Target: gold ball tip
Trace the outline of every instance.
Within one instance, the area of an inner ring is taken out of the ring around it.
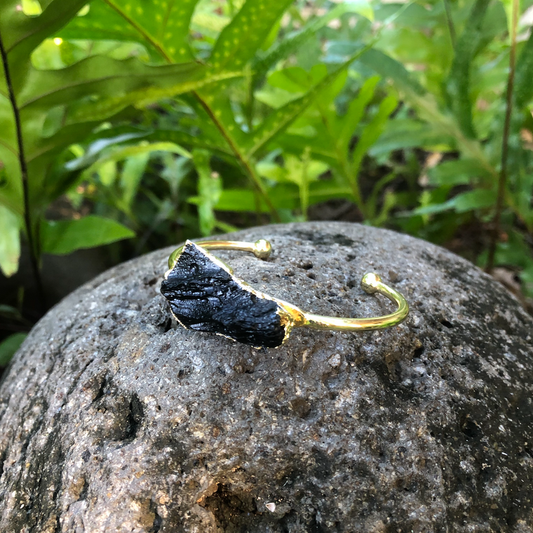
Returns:
[[[260,239],[255,242],[254,253],[257,258],[264,259],[268,258],[270,256],[272,249],[270,242],[264,239]]]
[[[361,281],[361,286],[365,292],[369,294],[373,294],[378,291],[379,285],[382,281],[380,276],[375,273],[366,273],[363,277]]]

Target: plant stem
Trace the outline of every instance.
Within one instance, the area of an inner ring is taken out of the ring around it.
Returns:
[[[249,79],[247,80],[248,84],[247,91],[247,100],[245,112],[245,116],[248,128],[248,132],[250,135],[253,130],[253,124],[254,106],[255,102],[254,97],[254,93],[253,76],[250,75]]]
[[[448,27],[453,48],[455,49],[456,41],[456,34],[454,25],[452,17],[450,4],[450,0],[443,0],[444,6],[445,7],[446,19]]]
[[[24,147],[21,122],[20,116],[11,77],[6,49],[0,35],[0,53],[2,60],[8,94],[14,117],[18,149],[17,155],[20,167],[24,206],[24,221],[30,253],[30,261],[33,274],[36,284],[37,292],[40,306],[43,313],[46,309],[46,301],[43,283],[39,266],[40,257],[34,235],[34,225],[31,214],[29,194],[29,182]]]
[[[309,193],[309,183],[308,168],[310,160],[310,149],[308,146],[302,155],[302,160],[303,166],[302,170],[301,183],[299,187],[300,205],[302,217],[306,222],[308,219]]]
[[[516,33],[518,22],[519,4],[519,0],[513,0],[512,7],[511,42],[509,72],[506,95],[506,108],[502,141],[501,164],[499,179],[497,200],[495,213],[486,269],[488,273],[492,272],[494,267],[495,253],[501,230],[501,215],[503,208],[507,175],[508,151],[510,129],[513,101],[513,92],[515,72],[516,54]]]
[[[245,155],[241,153],[231,137],[220,122],[207,103],[197,91],[193,91],[193,94],[209,116],[214,124],[218,129],[249,176],[252,180],[257,190],[267,205],[272,215],[276,222],[282,222],[276,209],[272,203],[264,186],[251,163]]]

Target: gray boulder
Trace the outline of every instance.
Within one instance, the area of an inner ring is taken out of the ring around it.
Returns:
[[[393,309],[385,297],[366,295],[358,284],[363,273],[374,270],[408,298],[412,313],[401,326],[375,332],[353,333],[295,329],[281,349],[256,349],[214,335],[184,330],[173,320],[158,289],[171,249],[162,250],[113,268],[68,296],[39,322],[18,353],[0,384],[0,529],[1,533],[206,532],[533,532],[533,320],[499,284],[466,261],[428,243],[388,231],[348,223],[309,223],[261,227],[230,235],[237,240],[271,239],[275,252],[267,262],[239,252],[213,252],[234,267],[236,274],[258,289],[314,313],[341,316],[375,316]]]

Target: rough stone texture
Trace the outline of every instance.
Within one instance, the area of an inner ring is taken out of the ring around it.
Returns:
[[[391,309],[385,298],[367,295],[358,287],[362,273],[374,269],[407,297],[413,310],[407,322],[393,329],[357,334],[296,329],[282,348],[257,350],[214,335],[185,330],[169,319],[169,309],[158,288],[170,250],[162,250],[112,269],[67,297],[37,325],[15,358],[0,388],[0,529],[1,533],[38,532],[423,532],[531,532],[533,528],[533,321],[505,290],[472,265],[435,246],[387,231],[343,223],[311,223],[256,228],[231,236],[241,240],[271,239],[275,252],[267,263],[239,252],[217,252],[239,275],[258,289],[316,313],[349,316],[378,315]]]

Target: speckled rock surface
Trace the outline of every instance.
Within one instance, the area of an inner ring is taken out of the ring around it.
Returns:
[[[405,323],[392,329],[358,334],[297,329],[282,348],[257,350],[213,335],[184,330],[169,319],[167,304],[157,292],[170,250],[162,250],[111,270],[67,297],[38,324],[17,355],[0,387],[0,529],[1,533],[206,532],[533,532],[533,321],[504,289],[470,264],[441,249],[406,236],[354,224],[312,223],[263,227],[232,235],[241,240],[271,239],[275,253],[267,263],[238,252],[217,252],[241,277],[260,290],[322,315],[357,316],[383,314],[392,308],[384,298],[367,295],[358,286],[364,272],[375,270],[408,298],[413,312]]]

